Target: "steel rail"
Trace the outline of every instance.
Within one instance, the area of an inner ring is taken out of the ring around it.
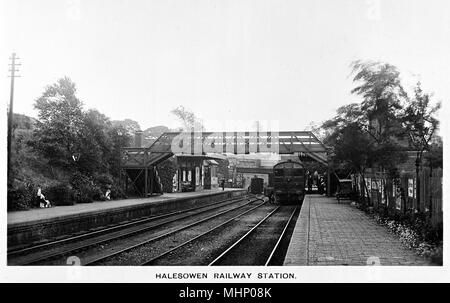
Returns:
[[[268,266],[273,257],[273,256],[278,248],[279,245],[284,237],[285,234],[287,229],[293,218],[298,208],[299,207],[295,207],[282,232],[277,242],[272,250],[272,251],[264,265],[264,266]]]
[[[140,264],[142,266],[150,265],[152,263],[158,259],[159,259],[188,244],[222,227],[238,218],[255,209],[260,207],[266,203],[268,202],[264,201],[263,203],[244,212],[224,222],[193,238],[180,244],[177,246],[155,257]]]
[[[131,222],[121,223],[111,227],[104,228],[90,232],[88,231],[82,234],[74,236],[70,236],[66,238],[48,242],[43,244],[33,245],[28,247],[10,250],[6,253],[8,257],[12,256],[19,255],[31,252],[35,250],[46,248],[56,245],[64,244],[72,242],[81,239],[91,237],[116,230],[119,230],[131,226],[153,221],[167,217],[201,209],[204,208],[227,202],[233,203],[234,201],[238,201],[243,198],[248,198],[247,194],[246,196],[242,197],[227,199],[206,205],[198,207],[194,207],[183,210],[176,211],[165,214],[155,216],[147,217],[143,219],[139,219]]]
[[[211,262],[207,265],[210,266],[211,266],[226,255],[227,254],[237,245],[242,241],[250,234],[255,230],[273,214],[278,210],[280,209],[280,206],[278,206],[272,211],[263,218],[259,223],[254,226],[245,234],[240,238],[232,245],[229,247]]]
[[[66,242],[69,244],[77,240],[85,241],[94,238],[94,241],[89,243],[76,245],[76,243],[71,247],[39,256],[35,258],[31,258],[25,262],[20,263],[20,265],[26,265],[52,258],[82,249],[130,236],[131,236],[172,223],[178,220],[187,218],[238,202],[239,202],[249,198],[247,197],[234,198],[236,199],[225,200],[196,208],[192,208],[152,217],[123,224],[76,236],[28,248],[23,250],[24,251],[36,250],[44,248],[48,248],[50,249],[59,244],[63,244]],[[127,232],[125,228],[132,228],[140,225],[154,222],[161,219],[168,218],[179,215],[185,213],[187,214],[180,217],[176,217],[167,221],[158,224],[135,229]],[[119,235],[107,236],[107,232],[118,232]],[[106,236],[106,238],[95,240],[95,236]],[[194,211],[191,215],[187,213]],[[194,212],[201,209],[205,209],[200,211]],[[9,253],[7,258],[10,258]]]
[[[155,237],[138,243],[120,250],[114,252],[101,257],[96,258],[81,265],[92,265],[128,251],[155,241],[171,235],[191,227],[202,223],[217,217],[224,214],[238,209],[248,205],[262,199],[254,199],[254,200],[239,206],[218,213],[187,225],[177,229]],[[264,201],[261,205],[265,203]],[[259,207],[260,205],[256,206]]]

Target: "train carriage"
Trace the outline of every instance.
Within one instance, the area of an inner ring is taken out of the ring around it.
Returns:
[[[288,160],[276,164],[273,169],[273,193],[274,199],[276,203],[285,204],[302,204],[305,194],[305,186],[306,180],[305,169],[301,163]]]
[[[264,192],[264,180],[261,178],[256,177],[258,176],[254,176],[251,180],[251,182],[249,188],[249,192],[253,194],[263,194]]]

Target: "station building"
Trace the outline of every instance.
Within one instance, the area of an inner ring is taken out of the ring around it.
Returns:
[[[216,189],[219,187],[218,172],[218,164],[217,160],[221,160],[225,159],[225,156],[219,155],[203,155],[199,156],[189,155],[175,155],[177,166],[177,170],[173,182],[173,191],[178,192],[197,191],[207,189]]]
[[[131,188],[140,195],[145,196],[167,192],[192,192],[211,189],[218,189],[220,181],[218,177],[218,161],[226,159],[226,155],[216,154],[205,154],[201,155],[181,154],[176,154],[166,151],[162,152],[158,151],[154,152],[150,151],[151,142],[144,145],[143,135],[143,131],[135,131],[134,146],[125,148],[122,158],[121,167],[124,172],[126,190]],[[161,180],[158,165],[167,159],[172,159],[176,169],[172,182],[166,180],[165,185]],[[172,188],[166,188],[171,186]]]

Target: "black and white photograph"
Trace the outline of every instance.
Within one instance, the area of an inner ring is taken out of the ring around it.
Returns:
[[[1,2],[1,92],[7,116],[3,123],[2,180],[2,281],[107,282],[310,282],[347,282],[449,281],[449,274],[444,250],[446,194],[444,144],[447,140],[446,104],[450,99],[450,1],[394,0],[259,0],[7,0]],[[188,289],[178,296],[190,297]]]

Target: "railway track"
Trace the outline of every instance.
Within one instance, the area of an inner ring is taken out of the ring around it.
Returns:
[[[147,253],[154,253],[154,246],[158,246],[157,242],[165,239],[171,236],[176,236],[181,233],[186,232],[188,237],[193,233],[192,229],[206,223],[211,224],[214,219],[221,220],[228,215],[232,217],[225,222],[233,221],[232,220],[250,212],[268,203],[259,199],[255,199],[240,206],[225,210],[189,224],[181,227],[144,240],[108,254],[88,261],[83,265],[122,265],[123,259],[127,258],[125,255],[129,253],[145,257],[145,261],[134,264],[132,265],[143,265],[148,262]],[[254,206],[251,204],[257,201],[259,200],[262,202]],[[136,253],[139,249],[143,249],[143,252]],[[153,258],[157,258],[162,254],[158,254]],[[117,263],[113,262],[118,259]],[[169,250],[173,250],[170,247]],[[233,214],[235,212],[238,214]]]
[[[222,264],[228,260],[231,265],[272,265],[274,257],[276,257],[282,241],[285,237],[288,227],[293,221],[297,208],[293,207],[280,207],[269,205],[260,215],[261,218],[254,220],[259,215],[249,212],[257,209],[255,208],[238,215],[182,243],[177,245],[150,259],[144,261],[139,265],[217,265]],[[232,224],[235,226],[244,225],[249,225],[249,229],[243,236],[227,239],[226,235]],[[254,236],[258,233],[266,235],[260,239]],[[225,239],[223,244],[213,239]],[[248,218],[238,221],[237,219],[242,218],[246,214]],[[258,256],[254,256],[248,252],[257,252]],[[213,261],[207,261],[213,259]]]
[[[289,225],[292,221],[297,210],[297,207],[285,207],[279,206],[268,214],[263,219],[217,257],[213,261],[208,264],[209,266],[216,265],[271,265],[276,254],[285,235]]]
[[[251,202],[245,203],[246,204],[259,200],[246,196],[226,200],[204,206],[146,218],[94,231],[89,232],[59,240],[20,249],[12,250],[8,251],[8,265],[32,265],[38,263],[45,263],[46,260],[56,258],[85,249],[123,238],[139,234],[175,222],[179,220],[186,219],[222,208],[233,204],[242,202],[246,200]]]

